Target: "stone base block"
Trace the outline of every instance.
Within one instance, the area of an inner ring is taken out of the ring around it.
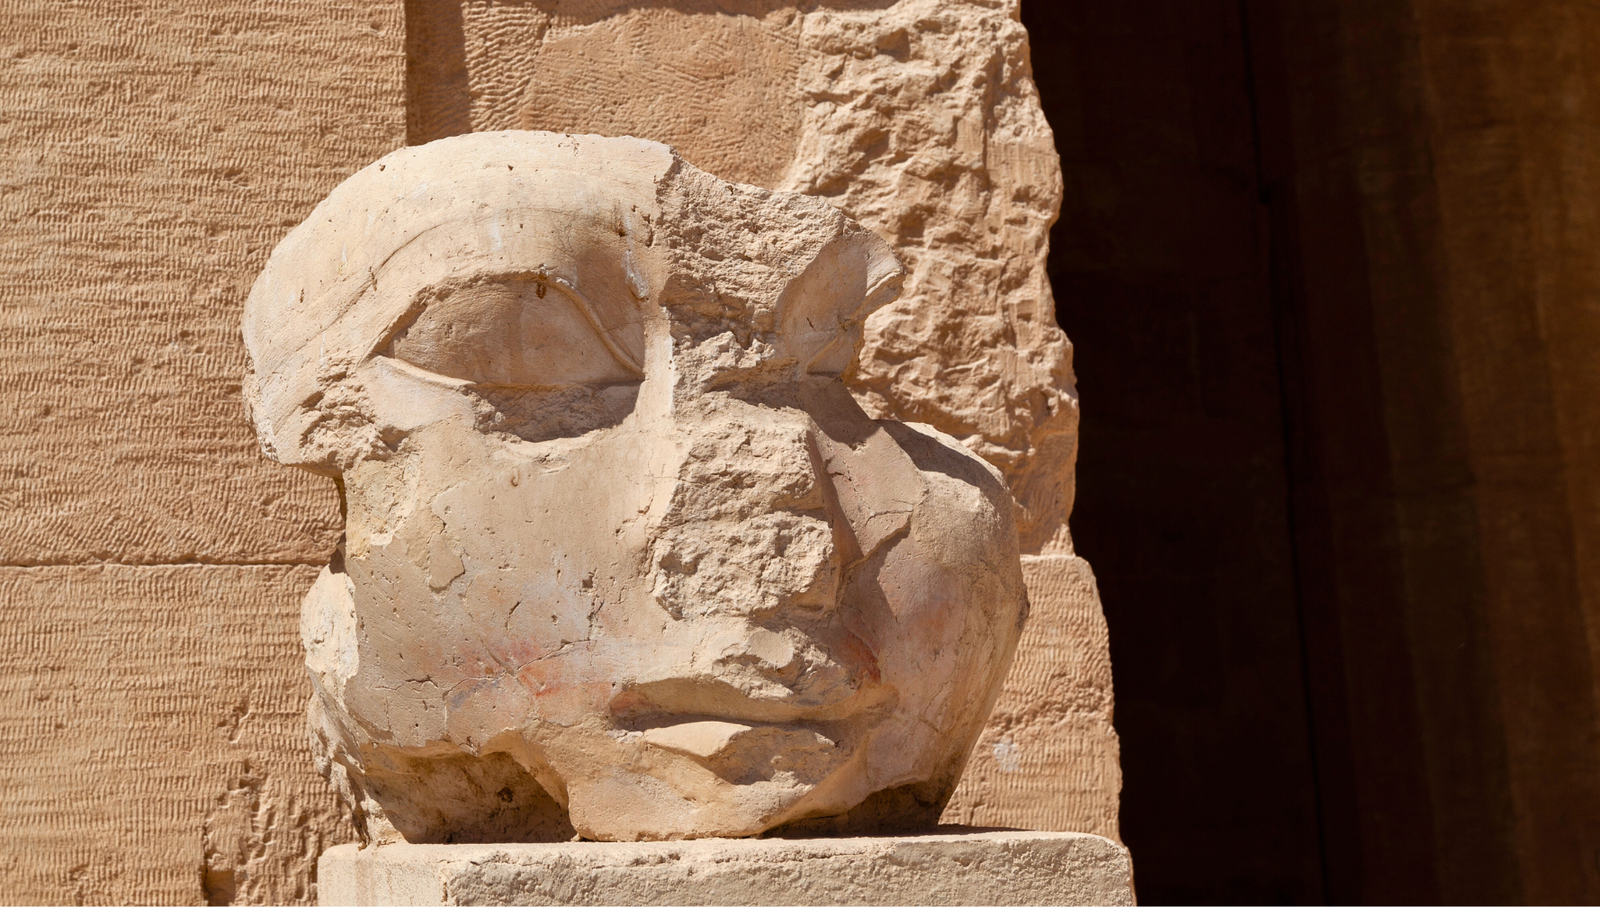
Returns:
[[[989,831],[897,837],[818,839],[706,839],[680,842],[463,845],[388,845],[364,849],[347,844],[326,850],[319,862],[319,902],[324,905],[591,905],[595,904],[756,905],[1133,904],[1128,851],[1104,837],[1072,833]]]

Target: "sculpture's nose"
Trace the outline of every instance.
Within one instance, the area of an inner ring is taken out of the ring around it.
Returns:
[[[762,615],[793,609],[815,612],[831,608],[837,599],[841,563],[833,536],[837,515],[828,479],[810,432],[814,429],[803,413],[752,408],[740,419],[717,420],[694,431],[652,549],[656,600],[674,616],[724,614]]]

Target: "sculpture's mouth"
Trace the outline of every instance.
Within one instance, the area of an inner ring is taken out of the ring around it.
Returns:
[[[793,725],[768,725],[712,720],[700,720],[652,728],[643,732],[645,742],[653,747],[693,759],[730,783],[747,784],[776,780],[805,785],[816,785],[847,761],[851,751],[833,739],[809,727]]]
[[[871,677],[863,678],[839,672],[789,686],[771,682],[753,682],[751,676],[718,677],[702,675],[654,679],[626,685],[610,702],[612,714],[633,731],[640,732],[647,745],[694,760],[732,784],[747,784],[777,780],[787,784],[815,785],[848,761],[864,729],[861,722],[872,723],[872,714],[889,712],[897,699],[893,690]]]
[[[640,728],[671,725],[708,718],[726,722],[781,725],[801,723],[828,723],[846,720],[894,700],[893,691],[872,678],[855,676],[842,671],[804,678],[793,686],[747,675],[703,674],[641,680],[622,686],[609,703],[612,715]]]

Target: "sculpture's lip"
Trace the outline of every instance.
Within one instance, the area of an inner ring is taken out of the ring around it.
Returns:
[[[644,742],[655,748],[693,759],[734,783],[749,783],[770,779],[775,770],[786,770],[793,780],[814,784],[841,766],[849,756],[850,748],[810,727],[790,724],[753,724],[715,720],[699,720],[643,730]]]
[[[707,720],[753,724],[787,725],[802,722],[831,722],[849,719],[889,698],[887,689],[872,681],[833,685],[821,690],[794,689],[771,683],[754,689],[702,674],[649,680],[624,685],[611,699],[610,712],[638,726],[659,726]]]

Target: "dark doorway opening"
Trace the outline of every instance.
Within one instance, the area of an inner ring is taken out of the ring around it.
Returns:
[[[1308,903],[1325,899],[1315,775],[1303,671],[1267,218],[1261,203],[1245,40],[1235,0],[1092,2],[1024,4],[1037,82],[1062,158],[1066,200],[1052,239],[1050,266],[1060,322],[1073,341],[1083,417],[1073,529],[1077,548],[1096,568],[1110,629],[1124,776],[1121,830],[1133,853],[1141,903]]]
[[[1059,321],[1073,341],[1082,415],[1073,539],[1097,573],[1109,626],[1124,780],[1121,820],[1142,903],[1457,903],[1592,900],[1600,890],[1600,751],[1584,587],[1595,568],[1581,540],[1592,526],[1584,406],[1566,409],[1552,352],[1570,340],[1550,325],[1586,323],[1588,246],[1552,173],[1576,173],[1592,155],[1566,150],[1585,129],[1582,58],[1550,56],[1574,34],[1568,5],[1485,6],[1348,0],[1034,0],[1022,3],[1041,99],[1061,153],[1066,195],[1049,258]]]

